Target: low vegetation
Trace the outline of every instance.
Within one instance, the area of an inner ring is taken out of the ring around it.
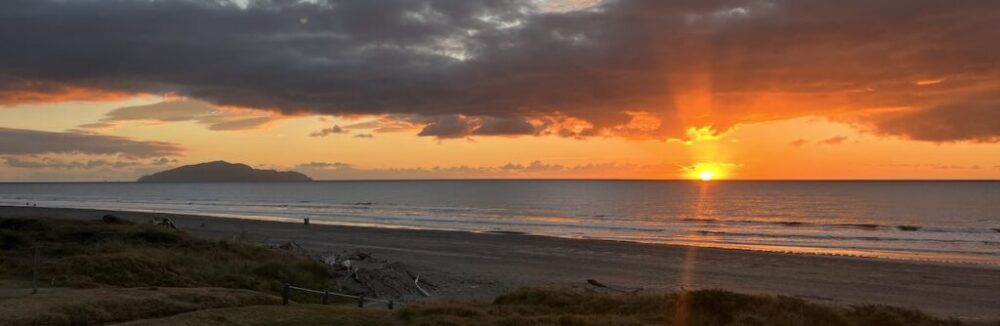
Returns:
[[[948,325],[1000,325],[1000,323],[969,324],[956,320],[945,320],[932,317],[919,311],[886,306],[870,305],[844,307],[815,304],[797,298],[747,295],[718,290],[703,290],[683,293],[626,295],[599,293],[594,291],[565,289],[524,288],[499,297],[491,304],[461,303],[433,303],[409,305],[397,315],[405,324],[424,325],[455,325],[478,324],[503,325],[703,325],[707,326],[740,325],[817,325],[880,325],[893,326]]]
[[[89,325],[113,322],[162,317],[205,309],[279,304],[281,299],[275,296],[247,290],[212,288],[123,288],[66,289],[40,295],[24,296],[16,299],[0,300],[0,324],[9,326],[26,325]]]
[[[100,287],[217,287],[253,290],[278,293],[285,282],[316,288],[326,288],[330,278],[328,268],[320,262],[254,245],[222,241],[209,241],[195,238],[175,230],[146,224],[135,224],[110,216],[100,220],[79,221],[40,219],[0,218],[0,278],[25,280],[32,278],[34,247],[39,249],[39,280],[47,287],[91,288]]]
[[[277,306],[257,306],[202,310],[159,319],[141,320],[124,324],[120,326],[204,326],[255,325],[278,326],[319,326],[342,325],[399,325],[404,324],[391,311],[372,309],[359,309],[355,307],[308,304],[303,305]]]
[[[822,305],[791,297],[746,295],[717,290],[706,290],[681,293],[620,295],[580,289],[524,288],[499,297],[492,303],[460,302],[413,302],[393,312],[382,308],[359,309],[348,306],[304,304],[281,306],[277,294],[285,281],[313,288],[327,288],[330,275],[325,265],[307,258],[249,244],[196,239],[179,231],[108,217],[92,221],[0,218],[0,321],[5,325],[87,325],[126,321],[131,325],[670,325],[890,325],[1000,325],[1000,322],[968,322],[936,318],[915,310],[876,305],[854,306]],[[38,295],[28,295],[25,286],[31,282],[35,247],[39,249],[39,275],[44,288]]]

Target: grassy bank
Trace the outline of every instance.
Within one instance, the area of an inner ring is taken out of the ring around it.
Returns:
[[[38,248],[40,260],[39,276],[41,283],[48,287],[90,288],[99,287],[213,287],[245,289],[277,293],[285,282],[316,288],[325,288],[329,280],[329,273],[326,266],[313,260],[249,244],[197,239],[179,231],[146,224],[135,224],[109,217],[101,220],[88,221],[0,218],[0,249],[4,253],[0,259],[0,279],[31,279],[34,248]]]
[[[207,309],[280,304],[280,297],[255,291],[217,288],[166,288],[148,287],[146,288],[118,288],[66,289],[37,295],[25,296],[16,299],[0,300],[0,324],[9,326],[24,325],[90,325],[170,316],[188,312]]]
[[[161,319],[138,321],[127,325],[416,325],[682,325],[709,326],[749,326],[764,325],[787,326],[809,325],[824,326],[866,326],[870,325],[903,326],[1000,325],[998,322],[968,322],[935,318],[915,310],[876,305],[842,307],[816,304],[794,298],[746,295],[717,290],[695,291],[682,294],[618,295],[583,290],[560,289],[526,288],[498,297],[493,303],[433,302],[412,304],[397,312],[314,305],[227,308],[197,311]]]
[[[399,313],[399,318],[408,324],[425,325],[449,324],[454,325],[479,324],[502,325],[702,325],[706,326],[741,325],[815,325],[819,326],[874,325],[902,326],[939,325],[1000,325],[1000,322],[973,323],[935,318],[919,311],[879,305],[868,305],[843,307],[817,304],[791,297],[746,295],[719,290],[705,290],[682,293],[629,295],[609,294],[583,290],[526,288],[499,297],[491,304],[459,303],[441,303],[419,304],[408,306]]]

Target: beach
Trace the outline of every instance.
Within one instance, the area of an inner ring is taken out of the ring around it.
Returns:
[[[917,308],[938,316],[974,319],[1000,319],[1000,268],[989,265],[957,264],[705,248],[599,240],[571,239],[507,233],[481,233],[318,225],[187,215],[53,208],[1,207],[0,217],[96,219],[108,213],[137,222],[146,222],[156,216],[169,216],[180,229],[195,236],[212,239],[242,238],[277,243],[292,241],[312,251],[360,250],[383,259],[402,262],[437,286],[430,299],[480,300],[488,301],[497,295],[524,286],[587,287],[589,278],[617,288],[641,288],[645,291],[672,291],[680,289],[722,289],[740,292],[785,295],[830,304],[883,304]]]

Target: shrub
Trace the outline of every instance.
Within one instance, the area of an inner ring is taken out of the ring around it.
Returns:
[[[114,215],[110,214],[107,214],[102,216],[102,220],[104,223],[113,224],[131,224],[131,222],[120,218]]]
[[[27,245],[27,240],[22,236],[12,231],[6,230],[0,230],[0,250],[10,250],[19,248],[23,247]]]

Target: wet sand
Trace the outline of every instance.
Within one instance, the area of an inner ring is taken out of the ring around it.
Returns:
[[[566,239],[518,234],[493,234],[315,225],[234,219],[201,216],[47,208],[0,207],[0,217],[52,217],[76,219],[97,219],[108,213],[139,222],[146,222],[156,215],[170,216],[182,230],[203,238],[228,239],[241,235],[274,243],[292,240],[309,250],[359,250],[369,252],[380,258],[403,262],[439,287],[432,298],[452,299],[491,300],[494,296],[521,286],[587,286],[586,279],[592,279],[618,287],[640,287],[650,291],[717,288],[740,292],[789,295],[823,303],[844,304],[872,303],[917,308],[942,317],[1000,319],[1000,268],[994,266],[968,265],[747,251],[595,240]]]

